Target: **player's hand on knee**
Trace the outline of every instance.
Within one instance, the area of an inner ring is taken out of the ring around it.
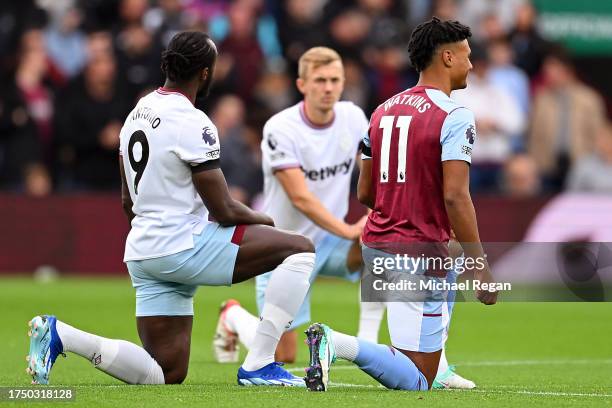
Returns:
[[[498,294],[497,290],[492,289],[494,285],[495,281],[491,273],[488,263],[485,263],[485,267],[475,269],[474,279],[480,282],[479,289],[476,290],[476,296],[478,300],[482,303],[486,305],[492,305],[496,303]]]
[[[491,291],[482,290],[478,290],[476,294],[477,297],[480,302],[486,305],[492,305],[496,303],[497,301],[498,292],[496,291],[491,292]]]
[[[267,225],[273,227],[275,227],[275,224],[273,219],[269,216],[265,214],[261,213],[261,215],[264,219],[265,222],[262,222],[263,225]]]
[[[347,224],[345,230],[345,231],[342,235],[343,238],[351,240],[356,240],[360,238],[362,234],[365,224],[367,220],[367,216],[364,216],[357,222],[353,224]]]

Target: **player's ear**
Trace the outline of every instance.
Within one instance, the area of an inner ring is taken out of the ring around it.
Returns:
[[[453,63],[453,57],[454,57],[453,53],[451,49],[444,49],[441,51],[441,55],[442,61],[445,67],[450,68],[452,67]]]
[[[305,80],[299,77],[296,80],[296,86],[300,92],[300,93],[304,94],[305,92]]]
[[[204,82],[208,79],[209,73],[209,68],[207,67],[202,70],[201,77],[202,81]]]

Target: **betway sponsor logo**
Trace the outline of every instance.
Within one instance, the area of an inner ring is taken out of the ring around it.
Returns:
[[[306,169],[302,167],[301,168],[306,178],[307,178],[313,181],[324,180],[327,178],[333,177],[337,175],[342,175],[346,174],[350,171],[353,159],[349,157],[349,159],[341,163],[331,166],[327,166],[316,170],[312,169]]]

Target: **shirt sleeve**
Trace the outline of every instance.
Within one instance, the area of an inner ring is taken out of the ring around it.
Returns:
[[[218,134],[216,127],[208,120],[199,120],[192,123],[185,123],[179,136],[175,150],[176,155],[183,161],[193,166],[196,166],[203,163],[220,159],[220,146]]]
[[[458,160],[462,160],[471,163],[471,158],[476,136],[476,130],[473,112],[466,108],[457,108],[450,113],[446,118],[442,127],[440,139],[442,150],[441,161]]]
[[[264,126],[263,137],[261,144],[262,153],[264,160],[268,162],[272,170],[275,171],[290,168],[300,167],[299,150],[296,142],[292,136],[278,127],[269,122]]]
[[[363,160],[367,160],[372,158],[371,150],[371,146],[370,142],[369,133],[366,131],[363,137],[360,148],[361,148],[361,159]]]
[[[368,134],[369,126],[369,122],[365,114],[361,108],[353,104],[354,113],[351,117],[354,128],[354,131],[357,138],[358,151],[361,151],[361,155],[362,159],[370,159],[371,155],[369,151],[370,149],[370,143]],[[365,151],[368,154],[364,154]]]

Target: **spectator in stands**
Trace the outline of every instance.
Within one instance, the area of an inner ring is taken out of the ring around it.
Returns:
[[[47,195],[51,190],[51,180],[48,169],[51,162],[51,153],[53,105],[52,93],[48,85],[44,82],[50,67],[44,45],[42,31],[38,29],[31,29],[24,32],[21,39],[16,68],[12,75],[4,80],[0,100],[0,185],[13,190],[24,191],[28,194],[36,196]]]
[[[373,112],[379,104],[401,91],[415,85],[418,79],[416,72],[409,65],[409,61],[405,51],[398,42],[389,40],[388,42],[380,43],[368,50],[371,55],[367,60],[371,65],[369,65],[367,75],[370,89],[372,89],[372,93],[367,111]]]
[[[504,28],[501,21],[499,16],[496,14],[486,14],[480,22],[480,32],[479,41],[484,44],[499,38],[505,37],[507,33]]]
[[[405,41],[409,36],[406,24],[397,17],[405,14],[403,7],[399,7],[397,2],[389,0],[360,0],[359,5],[366,14],[370,21],[370,28],[365,41],[365,48],[359,57],[365,62],[367,84],[363,85],[366,92],[372,91],[365,109],[371,112],[381,103],[401,90],[413,86],[418,79],[415,71],[410,68],[407,54],[405,50]],[[343,55],[344,60],[349,59]]]
[[[119,0],[119,19],[120,17],[119,25],[124,26],[137,25],[141,25],[145,14],[149,9],[149,0]]]
[[[331,47],[337,51],[343,58],[354,59],[361,59],[363,50],[368,38],[372,25],[372,18],[362,10],[356,7],[342,10],[329,24],[330,40]]]
[[[36,133],[36,142],[39,148],[41,162],[49,168],[52,164],[53,123],[54,107],[53,91],[47,82],[48,75],[51,66],[46,52],[43,34],[41,30],[36,29],[26,31],[22,38],[20,55],[15,77],[15,83],[22,99],[25,103],[29,118],[34,122]]]
[[[529,80],[526,74],[522,70],[512,63],[514,57],[510,42],[504,37],[499,37],[489,42],[487,49],[490,62],[489,77],[492,83],[505,91],[515,99],[524,114],[528,115],[530,107],[530,97]]]
[[[65,78],[71,78],[79,74],[86,62],[86,36],[80,29],[81,19],[81,14],[74,2],[69,0],[64,2],[54,2],[55,8],[51,10],[50,22],[45,32],[46,47],[50,57]]]
[[[48,196],[52,191],[52,183],[48,169],[41,163],[39,162],[26,167],[23,191],[30,196],[40,198]]]
[[[162,49],[159,41],[155,40],[153,34],[146,30],[144,26],[140,24],[135,24],[124,27],[117,35],[115,45],[119,72],[122,72],[122,79],[125,86],[125,93],[130,101],[135,101],[139,95],[156,87],[162,82],[162,75],[159,67],[161,63],[161,53]]]
[[[397,42],[409,38],[410,31],[409,31],[404,18],[406,12],[404,3],[400,1],[388,0],[358,0],[359,8],[369,16],[371,23],[370,31],[368,35],[368,40],[371,44],[375,44],[390,40]]]
[[[285,56],[289,63],[289,73],[297,72],[297,62],[300,56],[308,49],[314,46],[325,44],[328,42],[328,36],[322,18],[322,8],[323,2],[319,1],[287,0],[281,10],[281,17],[278,22],[279,32],[279,37]]]
[[[38,142],[36,125],[28,112],[28,107],[15,83],[13,77],[5,80],[0,96],[1,105],[0,114],[0,187],[5,190],[22,191],[32,194],[27,188],[29,184],[27,178],[31,169],[36,168],[40,169],[42,166],[40,146]],[[48,177],[45,184],[50,185]],[[43,190],[47,190],[51,187],[47,187]]]
[[[189,13],[183,6],[183,0],[160,0],[156,7],[150,9],[143,15],[143,24],[148,31],[156,34],[155,36],[159,41],[159,45],[165,49],[173,36],[181,30],[195,28],[198,24],[198,16],[194,13]]]
[[[436,16],[442,20],[458,20],[458,5],[456,0],[431,0],[431,16]]]
[[[122,0],[120,4],[120,14],[121,20],[114,30],[114,44],[119,72],[123,74],[119,78],[125,87],[124,91],[130,103],[135,101],[139,95],[157,86],[164,79],[160,70],[162,45],[159,39],[154,38],[153,33],[147,30],[144,25],[144,16],[148,8],[148,0]]]
[[[568,191],[577,191],[599,193],[612,193],[612,124],[608,122],[605,126],[603,126],[596,136],[595,145],[595,150],[591,154],[580,159],[573,165],[568,176],[567,187]]]
[[[360,64],[353,60],[345,59],[343,61],[345,76],[345,82],[343,95],[343,99],[353,102],[364,110],[368,110],[371,105],[373,104],[370,98],[371,88],[366,79],[365,73]]]
[[[483,42],[507,33],[511,30],[514,25],[519,7],[528,2],[528,0],[459,0],[458,17],[461,22],[468,25],[473,28],[473,33],[476,39]]]
[[[264,0],[240,0],[235,3],[240,3],[239,7],[245,8],[251,10],[255,16],[255,27],[254,32],[258,43],[266,59],[274,61],[281,56],[282,52],[278,36],[278,30],[276,22],[272,16],[266,13]],[[224,14],[220,14],[210,19],[208,25],[208,29],[209,33],[217,43],[221,43],[229,35],[231,28],[231,23],[228,15]]]
[[[229,26],[229,33],[219,46],[220,54],[218,64],[228,64],[228,73],[223,79],[216,75],[216,81],[224,80],[228,92],[239,95],[247,103],[252,102],[253,91],[265,66],[264,55],[255,35],[256,23],[256,10],[250,7],[246,7],[241,0],[232,4],[228,12]]]
[[[604,105],[602,99],[595,91],[578,80],[574,71],[573,65],[567,53],[562,48],[557,48],[545,58],[542,69],[546,87],[537,94],[533,106],[532,120],[528,144],[529,151],[536,161],[539,171],[546,177],[546,186],[556,192],[563,187],[568,168],[579,159],[592,152],[594,144],[594,136],[599,133],[604,123]]]
[[[531,98],[529,79],[525,72],[512,63],[513,59],[513,51],[507,37],[498,37],[489,42],[487,48],[488,56],[490,61],[489,78],[492,84],[503,90],[514,99],[520,108],[524,116],[527,118],[530,112]],[[511,147],[514,152],[525,151],[525,136],[522,131],[521,133],[513,136],[511,142]]]
[[[525,72],[532,79],[539,73],[542,63],[543,57],[550,46],[549,42],[543,39],[538,30],[536,25],[537,21],[537,13],[531,2],[528,1],[517,7],[516,22],[513,30],[511,31],[510,36],[515,58],[514,63]]]
[[[232,196],[243,203],[249,203],[253,195],[261,189],[262,183],[258,183],[258,179],[262,180],[260,163],[252,153],[249,141],[253,138],[252,134],[255,130],[255,138],[261,141],[257,129],[248,128],[245,124],[245,105],[239,97],[230,94],[220,98],[212,112],[211,119],[216,126],[221,139],[223,159],[221,165]],[[256,141],[256,150],[259,151],[259,143]],[[252,191],[253,187],[257,189]]]
[[[57,106],[57,114],[58,160],[62,163],[61,188],[96,189],[118,188],[120,184],[117,176],[118,160],[119,132],[131,105],[129,101],[122,92],[122,88],[118,85],[116,60],[113,54],[105,51],[104,34],[96,34],[97,38],[91,42],[89,61],[82,75],[74,79],[59,97],[62,103]]]
[[[46,22],[46,13],[38,7],[36,0],[20,0],[18,1],[0,1],[0,76],[14,73],[16,55],[17,55],[21,37],[23,32],[30,28],[39,28],[44,26]]]
[[[504,162],[509,158],[512,153],[513,140],[524,131],[526,118],[518,103],[503,89],[498,87],[491,81],[488,57],[485,50],[476,44],[472,48],[472,58],[473,69],[468,79],[468,88],[453,92],[453,97],[459,104],[471,109],[475,116],[477,136],[477,142],[473,151],[471,174],[471,186],[475,192],[496,192],[499,188],[500,178]]]
[[[285,72],[285,70],[266,70],[258,82],[254,91],[254,95],[255,105],[259,106],[270,112],[278,112],[297,102],[295,99],[295,86],[293,81]]]
[[[538,195],[541,191],[541,182],[534,159],[526,154],[518,154],[508,159],[504,166],[504,181],[503,185],[505,194],[510,197],[521,198],[532,197]]]

